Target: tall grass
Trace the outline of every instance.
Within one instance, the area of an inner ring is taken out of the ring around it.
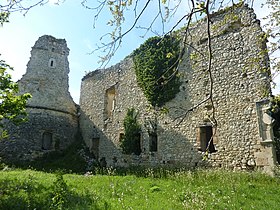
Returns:
[[[221,170],[196,170],[196,171],[157,169],[143,169],[141,174],[140,170],[129,169],[129,170],[100,169],[100,171],[95,171],[95,175],[88,174],[84,175],[40,172],[31,170],[22,170],[0,171],[0,209],[113,209],[137,209],[141,210],[174,209],[280,209],[280,179],[271,177],[255,172],[251,173],[243,172],[236,172]]]

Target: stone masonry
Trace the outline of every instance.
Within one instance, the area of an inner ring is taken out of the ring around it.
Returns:
[[[10,160],[28,161],[40,156],[47,152],[64,149],[76,140],[77,131],[81,132],[83,139],[96,158],[110,166],[127,166],[131,165],[191,167],[204,166],[223,167],[235,169],[249,169],[260,168],[270,173],[276,163],[275,153],[273,143],[274,138],[272,130],[274,121],[270,116],[270,83],[269,60],[266,51],[266,41],[259,22],[252,9],[242,5],[211,15],[211,35],[213,56],[211,70],[213,81],[210,80],[208,69],[208,41],[206,31],[206,21],[202,20],[193,25],[188,34],[186,51],[179,67],[179,73],[181,82],[180,91],[175,98],[165,104],[168,113],[162,113],[158,107],[154,108],[149,104],[137,83],[134,69],[133,58],[129,56],[116,65],[106,69],[97,70],[87,74],[82,80],[79,112],[68,91],[68,77],[69,69],[68,58],[69,50],[64,40],[45,35],[39,38],[32,49],[26,73],[19,82],[19,86],[22,93],[29,92],[33,96],[28,102],[27,110],[29,121],[17,127],[8,122],[6,127],[10,134],[9,138],[0,142],[0,156]],[[134,137],[139,141],[141,149],[141,155],[124,155],[120,147],[120,140],[124,134],[123,121],[129,108],[134,108],[138,113],[138,121],[141,125],[141,132]],[[213,98],[214,106],[208,101],[200,103],[209,96],[211,87],[213,87]],[[207,145],[209,145],[209,154],[207,151]],[[213,119],[213,110],[216,115]],[[217,121],[217,126],[212,122]]]
[[[76,138],[76,134],[78,130],[78,125],[77,108],[68,91],[68,78],[69,68],[68,57],[69,51],[65,39],[57,39],[51,36],[44,35],[38,39],[32,49],[30,60],[27,65],[27,69],[26,73],[19,82],[19,86],[20,92],[25,93],[27,92],[32,94],[32,98],[28,102],[27,109],[28,117],[28,121],[17,127],[12,124],[7,124],[9,134],[9,138],[2,141],[0,145],[1,157],[5,158],[12,161],[26,161],[31,160],[49,151],[64,149],[72,143]]]
[[[164,105],[169,111],[166,115],[150,106],[137,84],[132,58],[129,56],[116,65],[109,68],[91,72],[82,79],[80,105],[81,110],[80,127],[85,142],[98,159],[105,158],[108,165],[116,166],[139,165],[157,166],[162,165],[192,167],[204,165],[237,169],[251,169],[257,167],[270,172],[275,164],[275,154],[273,144],[273,134],[271,130],[274,122],[269,116],[270,81],[269,64],[267,53],[262,53],[266,48],[260,23],[253,11],[245,5],[212,15],[211,33],[213,53],[212,73],[213,77],[213,94],[214,108],[209,101],[185,115],[186,111],[197,105],[209,95],[211,81],[207,72],[208,64],[206,22],[202,20],[195,24],[189,31],[187,51],[179,68],[179,72],[182,84],[179,92],[174,99]],[[140,135],[141,155],[124,155],[120,147],[120,139],[123,134],[123,121],[128,109],[133,107],[139,112],[138,120],[142,127]],[[209,149],[211,153],[205,154],[206,146],[210,141],[212,134],[215,134]],[[213,108],[218,125],[214,127],[212,115]]]

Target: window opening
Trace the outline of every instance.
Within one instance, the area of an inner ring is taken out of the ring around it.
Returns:
[[[135,138],[134,144],[135,142],[134,149],[134,154],[136,155],[140,155],[142,151],[141,150],[141,135],[142,134],[139,133],[135,134],[134,138]]]
[[[42,149],[45,150],[51,150],[52,148],[52,146],[53,136],[51,132],[45,132],[43,133],[42,142]]]
[[[122,133],[119,133],[119,142],[121,142],[124,137],[124,133],[120,132]]]
[[[116,93],[115,86],[112,86],[112,87],[106,90],[106,113],[108,118],[110,118],[111,117],[115,107],[115,97]]]
[[[211,153],[216,152],[212,137],[213,135],[213,130],[212,126],[202,126],[204,127],[199,127],[198,143],[198,147],[200,151],[206,152],[208,146],[210,154]]]
[[[49,61],[48,65],[50,66],[48,67],[54,68],[56,65],[55,59],[51,58]]]
[[[158,137],[156,133],[153,133],[149,134],[149,146],[150,152],[157,152],[157,147]]]
[[[91,151],[94,155],[97,160],[99,157],[99,146],[100,138],[92,138],[91,147]]]

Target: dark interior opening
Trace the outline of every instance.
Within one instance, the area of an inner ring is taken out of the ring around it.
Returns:
[[[200,150],[204,152],[206,152],[207,148],[210,153],[216,152],[215,147],[213,141],[213,131],[212,126],[203,126],[205,127],[200,127]]]
[[[152,152],[157,152],[158,147],[157,142],[158,142],[158,138],[156,133],[153,133],[149,134],[149,151]]]
[[[42,142],[42,149],[45,150],[51,150],[52,148],[52,142],[53,138],[52,140],[53,137],[51,132],[45,132],[43,133]]]

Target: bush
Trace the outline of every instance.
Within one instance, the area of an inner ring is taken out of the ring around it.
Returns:
[[[137,121],[137,117],[138,113],[136,113],[134,108],[130,108],[132,109],[128,109],[127,114],[124,120],[124,129],[125,133],[122,139],[121,140],[121,145],[120,145],[123,150],[124,153],[127,154],[131,154],[133,153],[137,155],[141,154],[140,139],[141,126]]]
[[[52,201],[51,205],[51,209],[64,209],[69,200],[70,194],[68,187],[63,178],[63,175],[60,173],[59,172],[56,176],[56,181],[53,183],[51,195],[51,201]]]

